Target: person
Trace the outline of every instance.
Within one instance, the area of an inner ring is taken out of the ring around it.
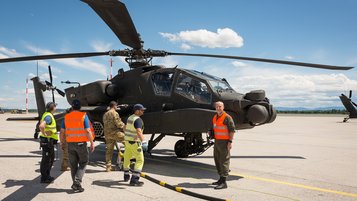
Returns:
[[[68,163],[69,165],[68,146],[66,141],[65,138],[62,144],[62,157],[61,162],[62,160],[61,165],[61,171],[68,171],[69,169]]]
[[[112,170],[112,158],[114,147],[117,142],[122,142],[124,139],[124,135],[123,130],[125,125],[121,120],[120,116],[119,115],[116,111],[117,106],[117,102],[113,101],[112,100],[109,104],[109,110],[105,113],[103,117],[104,131],[106,146],[106,156],[105,154],[106,162],[106,171],[109,172]]]
[[[58,140],[57,130],[56,125],[56,121],[53,115],[55,113],[56,109],[56,104],[53,102],[48,102],[46,105],[46,111],[42,116],[39,127],[40,131],[40,146],[42,149],[42,159],[40,165],[41,179],[41,183],[51,183],[55,180],[54,179],[50,174],[53,165],[55,153],[54,155],[54,144],[56,144]]]
[[[231,116],[224,111],[224,103],[218,100],[215,104],[216,113],[212,119],[214,136],[215,140],[214,147],[214,159],[216,168],[218,173],[220,177],[218,181],[212,183],[212,185],[216,185],[214,189],[224,189],[228,187],[226,181],[229,173],[230,155],[230,151],[232,147],[232,143],[235,131],[235,127],[234,122]]]
[[[64,138],[64,141],[61,141],[62,152],[61,159],[61,171],[67,171],[69,170],[69,166],[68,151],[68,146],[66,141]],[[67,108],[66,113],[67,113],[71,112],[72,108],[68,109]]]
[[[88,153],[87,142],[90,141],[90,149],[92,153],[94,151],[93,134],[90,127],[90,122],[88,117],[85,112],[80,112],[81,105],[79,100],[76,99],[72,101],[72,111],[64,116],[64,120],[62,122],[60,133],[61,146],[63,149],[63,142],[66,141],[68,146],[69,162],[71,171],[71,175],[73,183],[71,187],[75,192],[82,192],[85,190],[81,185],[82,180],[85,172],[86,166],[89,160]]]
[[[130,185],[133,186],[141,186],[145,183],[139,181],[140,176],[144,163],[144,158],[143,153],[142,142],[144,141],[144,137],[143,133],[144,125],[143,120],[139,117],[143,115],[146,108],[141,104],[135,104],[133,108],[134,114],[129,117],[125,129],[125,135],[124,142],[125,146],[124,157],[124,163],[123,167],[124,171],[124,181],[126,182],[130,180]],[[134,170],[132,170],[132,175],[130,179],[129,169],[130,169],[130,160],[134,158],[136,159]]]

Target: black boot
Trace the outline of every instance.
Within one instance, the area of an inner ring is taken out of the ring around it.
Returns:
[[[129,171],[124,171],[124,182],[125,182],[129,181],[130,177]]]
[[[226,189],[227,188],[226,177],[222,177],[222,181],[221,184],[217,185],[214,189],[218,190],[221,189]]]
[[[130,181],[130,185],[133,186],[143,186],[144,183],[139,181],[139,176],[133,175],[132,176]]]
[[[220,177],[218,181],[212,183],[212,185],[220,185],[222,182],[222,178],[224,177]]]

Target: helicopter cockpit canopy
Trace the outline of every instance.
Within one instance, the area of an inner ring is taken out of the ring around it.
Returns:
[[[202,79],[207,80],[210,85],[211,85],[212,89],[212,91],[225,91],[230,90],[234,91],[232,88],[225,79],[220,78],[206,73],[197,71],[195,70],[186,70],[198,77]]]

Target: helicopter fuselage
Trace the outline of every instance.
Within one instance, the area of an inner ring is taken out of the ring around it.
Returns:
[[[236,129],[244,129],[251,128],[257,125],[273,122],[276,116],[275,111],[262,90],[255,91],[245,94],[238,93],[232,89],[226,80],[197,71],[178,68],[165,68],[161,66],[147,66],[136,68],[125,72],[121,69],[113,79],[109,80],[98,81],[85,85],[77,87],[71,87],[66,89],[66,96],[69,103],[74,99],[79,99],[83,105],[83,110],[87,110],[92,121],[97,122],[102,122],[102,117],[107,108],[106,107],[111,100],[115,100],[121,105],[126,105],[118,111],[121,117],[125,120],[132,112],[131,106],[137,103],[143,104],[147,109],[143,117],[145,124],[145,128],[144,132],[148,134],[161,133],[171,134],[180,133],[201,133],[206,132],[211,129],[211,120],[215,112],[213,104],[217,101],[222,101],[225,105],[225,109],[233,118],[236,125]]]

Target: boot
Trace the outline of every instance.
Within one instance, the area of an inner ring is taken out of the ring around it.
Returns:
[[[112,170],[112,169],[111,165],[107,165],[106,168],[106,172],[111,172]]]
[[[222,178],[224,177],[220,177],[218,181],[212,183],[212,185],[220,185],[222,182]]]
[[[67,166],[61,166],[61,171],[68,171],[69,169],[69,167]]]
[[[222,177],[222,182],[213,189],[217,189],[216,190],[222,189],[226,189],[228,187],[226,181],[226,177]]]
[[[130,175],[131,174],[127,173],[128,174],[124,173],[124,182],[125,182],[129,181],[130,177]]]
[[[134,176],[134,174],[131,178],[130,185],[133,186],[143,186],[144,183],[139,181],[139,176]]]

